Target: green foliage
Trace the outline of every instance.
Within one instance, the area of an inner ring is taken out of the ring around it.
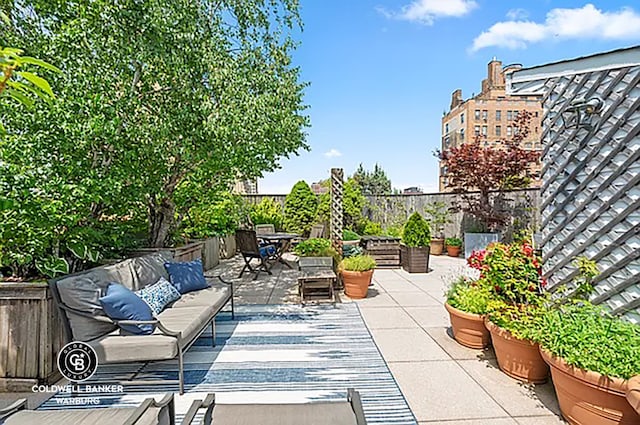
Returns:
[[[375,260],[371,256],[367,255],[358,255],[343,259],[340,265],[340,269],[348,271],[360,272],[367,271],[375,269],[376,265]]]
[[[353,176],[353,178],[360,188],[363,195],[372,195],[377,196],[390,194],[392,193],[390,180],[380,165],[376,163],[372,172],[366,171],[361,163]]]
[[[535,338],[543,348],[562,358],[570,365],[580,368],[597,372],[606,376],[627,379],[640,373],[640,326],[625,321],[619,318],[613,317],[596,307],[582,303],[566,305],[559,309],[550,310],[543,316],[541,330]]]
[[[446,294],[448,304],[455,308],[468,313],[483,315],[487,313],[488,304],[491,298],[491,292],[484,286],[480,285],[475,281],[463,276],[460,276],[452,282],[449,289]]]
[[[450,218],[450,214],[444,202],[433,202],[425,205],[425,216],[427,220],[430,224],[435,233],[441,236],[444,234],[444,226],[447,224],[452,222]]]
[[[576,285],[574,296],[578,298],[582,298],[586,299],[593,290],[594,288],[592,283],[594,278],[600,273],[596,263],[584,256],[580,256],[574,260],[573,264],[578,270],[578,276],[574,281]]]
[[[383,230],[383,234],[387,236],[399,238],[403,237],[402,236],[403,230],[403,226],[399,225],[389,225]]]
[[[376,236],[383,235],[384,232],[382,227],[381,224],[371,221],[367,219],[364,227],[363,234],[366,235],[371,235]]]
[[[454,237],[450,237],[452,238],[446,238],[445,241],[446,246],[457,247],[461,247],[462,245],[462,241],[460,238]]]
[[[424,247],[429,246],[431,239],[430,227],[428,222],[424,220],[422,216],[418,212],[414,212],[407,221],[404,227],[402,239],[405,245],[411,247]]]
[[[360,235],[359,235],[353,231],[348,229],[345,229],[343,232],[343,238],[341,238],[345,241],[353,241],[358,240],[360,239]]]
[[[188,217],[185,221],[183,231],[187,237],[197,239],[234,234],[240,220],[241,208],[241,198],[228,192],[220,195],[210,203],[201,205],[194,206],[189,210]]]
[[[304,236],[308,236],[313,225],[317,213],[318,203],[317,197],[311,190],[308,184],[304,181],[299,181],[293,187],[291,191],[286,197],[284,207],[284,217],[283,224],[286,231],[299,234]]]
[[[353,245],[344,245],[343,248],[343,257],[345,258],[352,257],[358,255],[362,255],[363,253],[363,248],[359,246]]]
[[[353,230],[360,233],[363,233],[363,220],[362,213],[366,200],[357,181],[353,178],[349,178],[344,182],[343,199],[343,216],[344,228]]]
[[[284,218],[282,205],[271,198],[266,197],[262,199],[259,203],[251,206],[250,209],[250,215],[251,221],[254,225],[261,224],[273,224],[276,230],[279,230],[283,228],[283,224]]]
[[[337,251],[333,248],[330,240],[322,238],[312,238],[301,242],[294,247],[294,253],[299,256],[304,257],[332,257],[338,262],[340,261],[340,257]]]

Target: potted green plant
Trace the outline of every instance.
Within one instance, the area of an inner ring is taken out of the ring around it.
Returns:
[[[354,246],[358,246],[360,243],[360,235],[353,231],[346,228],[343,232],[343,246],[351,245]]]
[[[409,218],[404,226],[401,247],[401,261],[403,269],[410,273],[428,273],[431,233],[429,224],[418,212],[414,212]]]
[[[486,313],[491,296],[490,291],[484,286],[479,284],[477,280],[464,276],[458,276],[451,283],[446,295],[445,307],[449,314],[454,338],[460,344],[473,349],[482,349],[488,347],[490,343],[490,334],[484,323]]]
[[[431,238],[430,249],[430,255],[442,255],[445,247],[445,241],[444,232],[446,224],[451,223],[449,210],[448,212],[445,202],[431,202],[425,208],[425,214],[434,232],[435,237]]]
[[[330,240],[322,238],[311,238],[298,243],[294,248],[294,253],[301,257],[312,257],[317,259],[318,265],[330,265],[337,273],[337,267],[341,259],[339,253],[333,248]]]
[[[460,238],[454,237],[449,237],[451,238],[446,238],[446,244],[447,252],[448,256],[453,257],[459,257],[462,245],[462,241]]]
[[[370,285],[376,264],[375,260],[370,255],[358,255],[343,259],[340,264],[340,273],[342,277],[345,293],[348,297],[356,299],[366,298],[369,285]]]
[[[544,317],[544,328],[538,334],[542,357],[551,368],[551,373],[561,412],[565,419],[572,425],[640,424],[640,415],[627,400],[633,377],[640,374],[640,326],[610,315],[601,309],[583,302],[581,303],[567,303],[558,309],[549,310]],[[635,408],[639,408],[637,398]]]
[[[640,414],[640,375],[636,375],[628,381],[627,385],[627,389],[626,396],[627,400],[636,411]]]

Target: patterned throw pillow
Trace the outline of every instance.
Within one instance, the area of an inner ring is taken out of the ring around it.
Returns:
[[[178,300],[181,296],[177,289],[167,280],[161,277],[157,282],[142,289],[135,292],[141,299],[145,301],[156,315],[163,311],[166,306],[172,302]]]

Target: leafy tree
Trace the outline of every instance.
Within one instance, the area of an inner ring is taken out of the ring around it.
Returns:
[[[355,231],[358,233],[362,232],[366,223],[363,220],[362,213],[366,200],[355,178],[351,177],[344,182],[343,189],[343,228]],[[320,195],[317,216],[318,221],[326,223],[330,223],[331,193],[325,193]]]
[[[364,195],[373,195],[375,196],[391,194],[392,192],[391,182],[380,165],[376,163],[372,172],[366,171],[361,163],[353,176],[353,178],[359,185]]]
[[[193,238],[206,238],[233,234],[238,227],[241,213],[241,198],[228,192],[223,192],[205,204],[196,205],[191,208],[184,221],[183,233],[188,237]]]
[[[2,141],[0,187],[10,208],[2,212],[11,218],[0,223],[0,250],[22,256],[26,269],[39,257],[62,258],[67,252],[65,240],[85,240],[101,252],[132,238],[123,231],[104,234],[103,227],[129,229],[134,223],[147,222],[147,244],[160,247],[170,244],[187,212],[228,187],[228,183],[241,175],[251,179],[278,167],[278,159],[306,148],[304,128],[308,123],[302,100],[305,84],[298,82],[299,70],[291,65],[291,52],[294,45],[289,33],[299,21],[296,0],[162,0],[138,1],[80,0],[74,3],[58,0],[32,0],[27,14],[9,1],[1,7],[12,8],[15,27],[0,33],[0,45],[12,45],[49,62],[63,64],[63,72],[52,79],[58,100],[49,109],[37,105],[28,114],[16,114],[0,101],[0,111],[9,135]],[[14,228],[21,236],[17,239],[12,236]]]
[[[284,211],[284,227],[286,231],[308,236],[312,227],[317,214],[318,200],[316,196],[311,190],[308,184],[304,181],[299,181],[293,187],[291,191],[285,198]]]
[[[254,224],[273,224],[276,230],[282,229],[284,217],[283,216],[283,210],[282,205],[274,200],[273,198],[265,197],[257,204],[250,206],[250,212],[251,222]]]
[[[524,150],[521,145],[529,134],[529,126],[531,119],[531,114],[526,111],[521,111],[516,119],[514,134],[511,139],[502,141],[493,146],[483,146],[480,137],[471,142],[436,153],[436,155],[447,169],[448,187],[461,194],[464,205],[456,207],[464,211],[470,213],[486,225],[489,229],[494,230],[505,224],[509,218],[508,214],[500,210],[499,205],[504,201],[504,190],[525,187],[533,176],[532,165],[539,160],[540,156],[539,152]],[[490,193],[495,190],[495,196],[491,200]]]
[[[424,209],[430,223],[432,229],[436,232],[437,236],[441,238],[444,237],[444,229],[445,225],[452,222],[450,218],[450,214],[445,203],[443,202],[433,202],[426,205]]]

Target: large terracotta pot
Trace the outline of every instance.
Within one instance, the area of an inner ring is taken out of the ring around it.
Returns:
[[[628,401],[635,410],[640,414],[640,375],[637,375],[628,381],[626,397]]]
[[[521,381],[529,383],[543,383],[547,381],[548,377],[549,368],[540,355],[538,344],[532,342],[527,340],[522,340],[515,337],[507,330],[499,327],[486,319],[485,323],[491,335],[492,341],[499,367],[506,374]]]
[[[478,314],[468,313],[451,306],[445,302],[445,307],[449,314],[454,336],[457,342],[467,347],[475,349],[482,349],[488,347],[490,343],[490,334],[484,323],[484,316]]]
[[[447,246],[447,250],[448,256],[453,257],[459,257],[461,251],[461,247],[459,246]]]
[[[627,381],[617,378],[608,378],[598,373],[570,366],[561,358],[555,356],[545,350],[540,350],[543,359],[550,365],[553,382],[563,417],[572,425],[635,425],[640,424],[640,416],[625,399],[625,394],[627,390]]]
[[[371,282],[374,270],[371,270],[362,272],[348,271],[345,270],[341,271],[345,294],[349,297],[355,299],[361,299],[367,297],[368,287]]]
[[[444,250],[444,239],[432,239],[430,245],[430,254],[433,255],[442,255],[442,254]]]

